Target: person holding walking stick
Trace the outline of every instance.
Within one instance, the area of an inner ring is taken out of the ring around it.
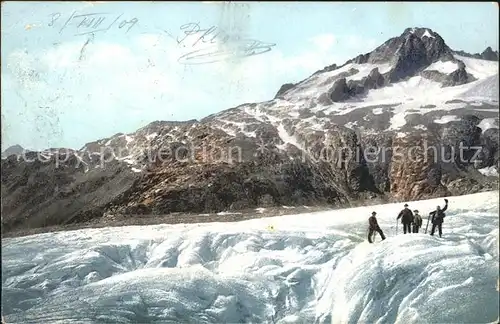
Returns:
[[[436,228],[438,228],[439,236],[441,239],[442,235],[442,225],[444,221],[445,213],[443,213],[447,210],[448,206],[448,201],[449,200],[445,199],[445,204],[444,208],[441,209],[439,205],[437,206],[435,211],[429,213],[429,217],[433,217],[431,219],[432,227],[430,235],[433,236]]]

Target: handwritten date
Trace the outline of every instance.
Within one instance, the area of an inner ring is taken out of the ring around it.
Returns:
[[[119,21],[123,14],[117,15],[118,16],[108,13],[94,13],[78,14],[75,10],[65,22],[59,30],[60,34],[66,29],[71,27],[76,28],[76,32],[75,36],[98,33],[99,32],[105,32],[111,29]],[[127,27],[126,33],[132,29],[139,21],[136,17],[130,20],[122,19],[118,26],[119,29]],[[48,24],[49,27],[53,27],[59,21],[62,16],[60,12],[57,12],[50,15],[50,21]]]

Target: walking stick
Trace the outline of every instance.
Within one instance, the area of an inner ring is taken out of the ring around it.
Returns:
[[[427,232],[429,224],[430,218],[430,214],[429,214],[427,223],[425,231],[425,234],[427,234]]]

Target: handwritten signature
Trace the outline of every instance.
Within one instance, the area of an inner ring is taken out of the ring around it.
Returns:
[[[215,26],[211,26],[210,28],[206,29],[201,29],[199,23],[188,23],[180,26],[180,30],[182,30],[185,36],[180,41],[178,36],[177,41],[179,44],[184,42],[189,36],[198,34],[200,36],[192,44],[193,47],[197,45],[200,41],[204,43],[208,42],[213,44],[217,42],[217,40],[221,43],[226,43],[230,39],[229,35],[219,28]]]
[[[213,63],[223,61],[230,61],[239,58],[247,57],[262,54],[271,51],[272,47],[277,44],[271,43],[265,43],[257,40],[247,39],[241,39],[243,40],[231,42],[228,46],[219,45],[215,45],[188,53],[181,56],[178,60],[179,63],[188,65]]]
[[[199,44],[203,43],[212,45],[207,47],[187,53],[178,58],[178,62],[182,64],[204,64],[224,61],[228,61],[240,58],[262,54],[271,51],[276,44],[272,43],[267,43],[252,39],[242,38],[238,35],[230,35],[223,30],[215,26],[203,30],[198,23],[190,23],[179,26],[184,35],[183,39],[175,38],[178,44],[186,47],[186,41],[190,35],[193,41],[190,47],[194,47]],[[165,31],[169,36],[173,38],[171,34]]]
[[[75,36],[90,34],[101,32],[105,32],[111,29],[123,15],[114,16],[109,13],[96,13],[78,14],[74,10],[70,17],[65,22],[58,32],[61,33],[65,29],[71,26],[75,27],[76,25],[77,32]],[[119,24],[117,28],[121,29],[128,26],[126,33],[140,21],[136,18],[134,18],[130,20],[123,19]],[[53,27],[57,21],[61,18],[62,14],[58,12],[50,14],[50,21],[48,24],[49,27]]]
[[[193,40],[191,47],[196,47],[197,45],[208,44],[209,46],[185,54],[178,58],[178,62],[182,64],[204,64],[232,60],[240,58],[262,54],[271,51],[276,44],[272,43],[266,43],[261,41],[248,38],[243,38],[237,34],[231,35],[220,28],[215,26],[208,28],[201,28],[199,23],[190,23],[180,26],[183,36],[174,38],[170,33],[164,30],[170,37],[176,40],[177,44],[187,47],[188,40]],[[109,30],[122,18],[123,14],[115,15],[106,12],[79,14],[74,11],[65,21],[59,31],[60,34],[66,29],[72,27],[77,29],[75,36],[84,35],[93,35],[99,32],[103,33]],[[128,20],[123,18],[117,27],[120,29],[127,27],[126,34],[140,21],[136,18]],[[62,17],[61,13],[57,12],[50,15],[50,21],[47,26],[53,27]]]

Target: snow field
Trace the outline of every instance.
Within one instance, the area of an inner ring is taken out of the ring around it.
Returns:
[[[217,223],[121,227],[50,233],[2,240],[2,313],[8,323],[94,323],[99,322],[128,323],[147,322],[176,323],[182,322],[209,323],[491,323],[498,317],[498,294],[496,287],[498,276],[498,191],[451,198],[444,225],[442,239],[423,234],[402,235],[401,223],[396,237],[396,217],[403,203],[373,206],[251,220],[235,223]],[[373,210],[377,211],[380,226],[388,238],[371,245],[366,242],[367,219]],[[411,209],[419,209],[426,225],[428,212],[443,202],[442,198],[408,203]]]
[[[444,62],[440,61],[437,61],[428,66],[425,70],[432,71],[436,71],[445,74],[449,74],[453,72],[458,69],[458,64],[454,62],[448,61]]]

